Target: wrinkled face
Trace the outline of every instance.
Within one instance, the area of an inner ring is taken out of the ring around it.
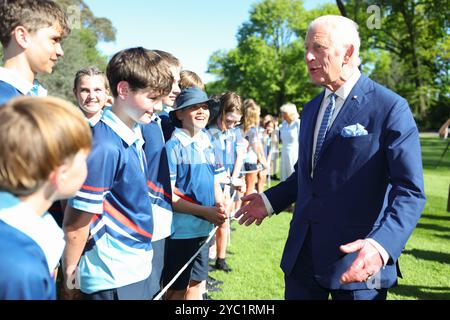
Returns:
[[[106,103],[108,96],[107,90],[105,86],[105,81],[103,76],[97,75],[92,76],[83,76],[80,80],[74,92],[79,106],[80,108],[87,118],[89,118],[97,114],[102,110]]]
[[[64,54],[61,44],[62,37],[60,28],[55,26],[43,28],[28,34],[27,48],[26,55],[33,73],[52,73],[53,68],[58,58],[63,56]]]
[[[135,123],[142,124],[146,124],[150,123],[154,110],[161,108],[162,101],[162,97],[158,94],[148,90],[138,90],[135,92],[130,91],[127,95],[125,99],[126,100],[124,110],[128,117],[132,119]]]
[[[332,33],[333,31],[324,25],[317,25],[308,32],[305,43],[305,58],[311,79],[315,84],[327,87],[329,86],[336,85],[340,86],[344,83],[341,79],[344,63],[345,48],[334,43]]]
[[[225,129],[231,129],[238,125],[240,123],[242,116],[241,114],[234,112],[229,112],[227,113],[226,113],[223,120],[224,120],[223,122],[225,126]]]
[[[181,91],[179,86],[180,76],[180,68],[173,66],[170,69],[172,73],[174,80],[173,84],[172,85],[172,89],[169,95],[163,97],[162,100],[162,104],[167,106],[172,107],[174,106],[176,97],[178,96]],[[156,110],[156,109],[153,111],[161,111],[162,109],[161,107],[161,110]]]
[[[209,106],[206,104],[200,104],[177,111],[176,115],[181,122],[182,122],[183,128],[188,130],[191,132],[196,132],[206,127],[210,114],[209,110]]]

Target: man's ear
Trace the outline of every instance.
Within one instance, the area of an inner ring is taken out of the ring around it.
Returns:
[[[344,56],[344,63],[347,64],[348,64],[352,57],[354,53],[354,47],[351,43],[347,48]]]
[[[120,81],[117,85],[117,95],[120,99],[124,100],[127,98],[130,91],[130,87],[128,82],[126,81]]]
[[[29,42],[29,38],[30,34],[27,29],[23,26],[18,26],[16,27],[15,27],[11,34],[11,40],[14,40],[20,47],[24,49],[28,48]]]

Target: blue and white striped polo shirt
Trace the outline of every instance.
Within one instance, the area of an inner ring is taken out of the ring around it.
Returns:
[[[88,165],[88,176],[83,186],[73,199],[69,200],[69,206],[93,214],[90,229],[90,238],[79,264],[78,270],[81,290],[88,294],[103,290],[121,287],[144,280],[150,275],[153,251],[151,245],[153,222],[151,206],[148,195],[146,159],[142,149],[143,141],[140,126],[135,126],[134,131],[126,126],[108,107],[104,112],[100,122],[92,128],[93,136],[93,147],[87,161]]]
[[[181,198],[190,202],[205,206],[215,206],[214,187],[215,176],[224,174],[224,167],[215,161],[214,151],[209,138],[207,134],[203,131],[199,133],[195,140],[183,131],[182,129],[176,128],[171,138],[166,145],[171,181],[175,183],[174,193]],[[188,239],[207,236],[213,228],[213,224],[206,220],[190,214],[181,213],[174,211],[173,224],[174,231],[171,238],[176,239]]]

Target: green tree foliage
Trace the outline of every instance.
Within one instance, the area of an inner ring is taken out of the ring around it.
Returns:
[[[56,0],[66,11],[72,28],[72,32],[63,42],[64,57],[60,58],[51,75],[38,75],[38,79],[43,83],[50,95],[57,96],[75,102],[72,91],[75,73],[81,68],[94,65],[104,70],[108,59],[97,50],[96,46],[99,41],[103,41],[107,42],[115,40],[115,35],[116,31],[108,19],[94,16],[92,12],[86,4],[81,0]],[[0,59],[3,60],[3,53],[0,49]]]
[[[112,24],[108,19],[104,18],[95,17],[87,5],[81,0],[56,0],[64,8],[65,8],[72,26],[72,31],[70,35],[63,43],[64,57],[57,63],[52,74],[48,75],[39,75],[39,79],[48,90],[51,95],[57,96],[74,101],[73,92],[73,82],[75,74],[81,68],[94,65],[104,70],[108,59],[97,50],[96,46],[99,41],[114,41],[116,32]]]
[[[442,109],[447,109],[447,115],[450,116],[449,93],[449,65],[450,61],[449,22],[450,10],[448,0],[396,0],[358,1],[354,0],[344,1],[336,1],[342,15],[347,16],[359,24],[361,37],[363,41],[363,51],[379,54],[372,57],[373,67],[373,77],[397,92],[408,100],[416,117],[424,128],[435,126],[427,119],[435,108]],[[373,13],[368,13],[366,9],[375,4],[380,10],[380,27],[371,28],[368,20]]]
[[[303,38],[308,24],[313,16],[303,8],[303,2],[299,0],[265,0],[251,6],[249,21],[243,23],[237,34],[238,44],[237,48],[227,51],[217,51],[210,58],[208,68],[209,72],[219,76],[220,80],[208,85],[210,91],[218,92],[224,89],[236,91],[245,98],[253,98],[268,112],[277,113],[280,106],[289,101],[293,102],[299,106],[306,102],[319,90],[309,82],[309,78],[304,60],[304,47]],[[336,7],[328,5],[319,10],[322,14],[327,13],[337,13]]]

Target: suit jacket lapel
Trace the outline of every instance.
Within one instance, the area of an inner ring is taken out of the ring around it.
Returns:
[[[329,145],[341,132],[344,127],[351,124],[352,119],[358,114],[363,106],[362,100],[365,99],[365,95],[369,88],[368,87],[367,78],[363,74],[353,88],[347,98],[339,113],[326,136],[322,149],[321,153],[326,152],[326,149]]]
[[[305,115],[302,114],[301,126],[304,126],[301,131],[301,135],[304,135],[304,137],[300,136],[301,139],[304,139],[305,146],[305,150],[300,150],[299,159],[303,159],[300,164],[305,172],[308,172],[308,176],[311,171],[312,165],[312,152],[314,132],[317,119],[321,104],[324,97],[325,91],[324,91],[315,98],[304,108]]]

